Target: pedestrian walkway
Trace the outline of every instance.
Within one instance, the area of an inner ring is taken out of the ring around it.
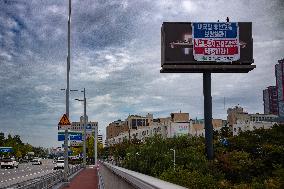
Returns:
[[[69,185],[63,188],[65,189],[98,189],[98,184],[97,169],[93,166],[89,166],[83,170],[71,180],[72,181],[68,184]]]

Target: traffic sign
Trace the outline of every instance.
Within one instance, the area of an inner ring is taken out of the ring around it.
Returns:
[[[65,137],[65,135],[63,134],[58,134],[58,141],[64,141]]]
[[[61,118],[59,123],[57,124],[60,126],[67,126],[71,125],[71,124],[66,114],[63,114],[62,118]]]
[[[77,141],[82,141],[82,133],[80,132],[72,131],[68,131],[68,140]],[[64,141],[65,137],[65,133],[63,132],[58,132],[58,141]]]
[[[13,151],[12,147],[0,147],[0,152],[5,152],[3,153],[12,152]]]

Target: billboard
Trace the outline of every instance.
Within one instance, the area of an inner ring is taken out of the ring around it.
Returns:
[[[254,62],[253,55],[252,22],[198,22],[194,23],[188,22],[164,22],[161,29],[161,63],[163,68],[173,65],[177,68],[185,68],[185,65],[191,65],[191,68],[199,68],[200,65],[209,67],[207,65],[213,65],[214,69],[220,68],[224,69],[231,65],[235,65],[231,67],[237,68],[236,65],[254,69],[255,66],[250,66]]]
[[[169,137],[175,137],[184,135],[188,135],[189,133],[189,123],[171,123],[169,127],[167,127],[168,138]]]

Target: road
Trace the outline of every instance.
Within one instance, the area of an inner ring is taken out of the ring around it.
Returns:
[[[0,169],[0,188],[4,188],[13,184],[29,180],[29,179],[33,179],[37,177],[43,176],[50,173],[54,172],[53,167],[54,167],[54,163],[53,165],[52,160],[42,160],[42,165],[33,165],[30,163],[25,163],[19,164],[19,166],[18,168],[10,169]]]

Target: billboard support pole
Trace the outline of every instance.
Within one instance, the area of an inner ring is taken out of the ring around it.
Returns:
[[[213,160],[214,155],[213,148],[213,136],[212,117],[212,105],[211,86],[211,72],[204,72],[203,75],[203,85],[204,103],[204,119],[205,129],[206,151],[207,159],[212,160]]]

